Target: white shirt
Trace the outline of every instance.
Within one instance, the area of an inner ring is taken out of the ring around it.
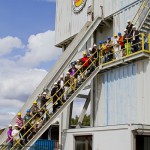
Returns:
[[[64,81],[62,80],[60,80],[60,86],[62,89],[64,85]]]
[[[19,140],[20,138],[19,134],[19,130],[14,129],[12,132],[13,140]]]
[[[135,31],[133,31],[133,40],[135,40]]]

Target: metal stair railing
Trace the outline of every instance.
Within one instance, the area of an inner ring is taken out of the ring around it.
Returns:
[[[136,35],[141,37],[141,40],[135,44],[131,44],[131,46],[126,48],[125,50],[125,48],[121,49],[116,52],[109,53],[109,55],[115,55],[117,53],[121,53],[124,55],[118,59],[114,59],[108,62],[103,62],[105,56],[101,54],[103,54],[103,51],[105,51],[105,49],[101,49],[101,53],[100,60],[102,67],[115,62],[119,60],[122,60],[128,57],[130,57],[142,52],[144,52],[150,54],[150,34],[146,36],[145,37],[144,33],[140,33],[139,35]],[[138,48],[139,48],[137,52],[132,52],[131,50],[134,46],[138,46]],[[145,42],[145,38],[149,39],[147,41],[147,45],[148,43],[147,49],[145,46],[146,42]],[[127,44],[131,42],[128,41],[131,40],[133,37],[127,39]]]
[[[139,8],[131,22],[135,25],[137,24],[140,18],[144,12],[144,11],[150,7],[148,7],[149,3],[149,0],[143,0],[141,3],[141,4]]]
[[[71,61],[77,53],[79,49],[81,49],[87,41],[98,26],[100,23],[102,19],[100,17],[96,17],[94,21],[91,23],[92,22],[87,22],[83,28],[81,30],[76,36],[69,46],[67,48],[55,65],[52,69],[46,76],[33,93],[28,99],[26,103],[23,106],[20,111],[24,116],[25,114],[25,110],[32,105],[33,101],[36,99],[40,92],[41,94],[44,88],[48,88],[52,86],[54,82],[58,80],[58,79],[65,69],[70,63]],[[6,129],[0,136],[0,145],[6,138]],[[12,118],[14,119],[11,122],[11,124],[14,124],[16,118]]]
[[[24,137],[25,136],[35,127],[42,117],[46,114],[49,118],[53,117],[49,114],[48,110],[45,110],[45,113],[43,113],[43,114],[32,126],[31,121],[37,114],[36,114],[26,123],[27,124],[25,125],[30,124],[31,127],[21,138],[13,147],[12,149],[15,149],[17,144],[19,144],[22,148],[22,144],[21,146],[20,142]],[[51,98],[50,96],[49,103],[47,106],[51,104],[53,97],[56,96],[58,97],[57,101],[55,101],[55,103],[51,106],[53,106],[59,101],[61,102],[62,106],[65,104],[61,99],[62,96],[68,92],[66,90],[59,98],[57,95],[60,90],[60,88]],[[92,54],[88,60],[89,61],[91,61],[91,63],[87,69],[79,75],[82,76],[84,76],[86,71],[89,69],[90,69],[90,67],[95,65],[99,58],[97,58],[93,61],[92,59],[95,54],[95,53],[99,53],[97,51],[93,54]],[[44,111],[43,110],[46,105],[47,104],[43,105],[42,109],[41,107],[40,110]],[[71,84],[69,88],[71,89],[73,88],[73,84]],[[82,71],[78,69],[76,73],[79,71]],[[67,84],[66,82],[64,85]],[[83,64],[84,65],[86,62]],[[98,57],[98,54],[97,55]]]
[[[140,16],[139,20],[140,18],[140,23],[138,24],[140,24],[138,28],[138,30],[140,30],[146,20],[146,19],[150,13],[150,1],[148,0],[149,1],[145,2],[145,6],[144,4],[145,7],[142,13],[143,13],[143,16]]]

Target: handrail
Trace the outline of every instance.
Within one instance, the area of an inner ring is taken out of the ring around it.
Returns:
[[[148,38],[148,43],[149,47],[148,45],[149,48],[147,49],[144,48],[145,44],[145,38],[144,40],[145,36],[143,33],[141,33],[138,35],[137,36],[141,35],[142,38],[143,39],[135,44],[132,44],[131,47],[133,47],[133,46],[141,44],[141,48],[143,49],[139,50],[138,51],[138,52],[141,51],[150,53],[150,34],[149,34],[147,38]],[[123,59],[125,58],[136,54],[136,52],[134,53],[128,54],[124,56],[123,56],[119,59],[118,60]],[[117,60],[113,60],[105,63],[100,64],[103,66],[111,63],[117,61]],[[121,52],[125,50],[125,48],[124,48],[120,50],[119,50],[116,52],[109,53],[109,55],[115,54],[116,53]],[[100,56],[100,59],[103,59],[104,57],[105,56]],[[130,38],[128,39],[130,39],[134,38],[132,37]],[[129,43],[128,40],[127,43]]]
[[[47,112],[49,111],[47,110],[40,116],[42,117],[38,118],[38,119],[33,125],[29,124],[32,126],[30,128],[19,140],[13,147],[15,147],[18,143],[19,145],[19,143],[27,133],[31,131],[32,129],[37,123],[38,121],[39,123],[40,119],[42,119],[45,114],[45,113],[50,117],[51,117]],[[56,96],[58,97],[57,100],[58,101],[54,101],[56,102],[51,106],[53,106],[59,101],[61,101],[62,105],[64,105],[64,104],[61,100],[61,97],[65,95],[64,94],[68,93],[67,92],[66,90],[60,97],[57,96],[57,94],[60,92],[61,88],[51,97],[50,97],[49,101],[47,103],[52,101],[52,99],[55,95]],[[84,75],[85,71],[87,71],[87,69],[90,69],[88,68],[92,66],[90,65],[92,65],[96,62],[98,58],[92,62],[89,66],[84,72],[82,72],[81,76]],[[38,114],[36,113],[24,126],[25,126],[30,123],[32,119]],[[91,56],[88,60],[88,61],[92,59],[91,58],[99,51],[95,51],[95,53],[91,55]],[[39,109],[43,111],[43,109],[46,105],[46,103]],[[75,84],[71,84],[69,88],[73,88],[71,87]],[[82,66],[81,68],[87,63],[86,61]],[[74,73],[76,74],[80,69],[76,69],[78,70]],[[65,86],[68,82],[68,81],[63,85]]]
[[[34,128],[38,121],[42,119],[42,117],[46,114],[50,117],[52,116],[49,114],[47,109],[46,109],[41,117],[37,119],[33,125],[31,124],[30,124],[31,126],[29,130],[23,135],[21,139],[19,139],[18,143],[19,145],[19,143],[27,133],[28,133]],[[80,76],[84,75],[85,71],[87,71],[89,68],[90,67],[93,65],[95,65],[94,63],[100,58],[101,60],[103,57],[104,56],[100,57],[99,56],[98,54],[98,58],[95,59],[97,60],[92,61],[92,57],[98,52],[97,50],[94,54],[93,53],[89,59],[89,61],[91,61],[92,62],[87,69],[83,72],[82,72]],[[68,93],[67,92],[66,90],[64,93],[63,92],[61,96],[59,96],[59,97],[56,95],[57,93],[55,93],[55,97],[56,96],[59,98],[57,98],[57,102],[56,100],[55,103],[51,106],[53,106],[59,101],[61,101],[62,105],[64,105],[64,104],[61,100],[61,97],[65,95],[64,94]],[[142,35],[142,41],[140,41],[137,43],[135,44],[140,44],[141,42],[142,46],[142,50],[140,51],[145,51],[144,46],[144,34],[143,33],[139,35]],[[50,97],[47,103],[44,104],[46,105],[42,105],[44,106],[39,109],[42,110],[44,109],[42,108],[46,108],[44,107],[50,105],[50,104],[52,101],[52,99],[54,95],[52,97]],[[37,114],[37,113],[24,125],[24,126],[30,123],[30,122]],[[149,46],[149,50],[148,50],[150,53],[150,35],[149,33],[148,40]],[[123,57],[121,57],[122,59],[128,56],[133,55],[135,54],[133,53],[128,55],[127,55]],[[72,83],[69,88],[71,89],[73,85]],[[101,64],[103,65],[108,64],[106,63]],[[115,52],[114,52],[110,54],[115,54]],[[80,71],[80,69],[77,69],[77,71]],[[125,50],[123,49],[121,50],[119,51],[121,51]],[[130,45],[133,46],[134,46],[134,44]],[[113,62],[111,61],[109,62],[108,63],[109,63]],[[1,150],[4,150],[5,146],[4,148]],[[82,65],[83,66],[86,62]],[[67,82],[64,84],[65,85]],[[46,104],[49,103],[48,105]],[[132,36],[131,38],[133,38]],[[115,61],[117,61],[116,59]]]

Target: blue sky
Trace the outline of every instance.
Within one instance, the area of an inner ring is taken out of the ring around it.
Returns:
[[[0,0],[0,67],[0,128],[7,127],[11,120],[21,108],[27,99],[32,93],[55,63],[61,54],[61,49],[54,47],[55,43],[55,18],[56,4],[55,0]],[[82,106],[78,106],[77,113],[79,110]]]
[[[61,53],[61,50],[54,47],[55,41],[55,17],[56,5],[55,0],[0,0],[0,67],[1,65],[0,74],[0,128],[6,127],[14,116],[19,110],[27,99],[45,76],[47,73],[55,63]]]
[[[44,32],[50,29],[50,30],[54,30],[55,28],[55,17],[56,3],[54,2],[49,2],[42,0],[0,0],[0,37],[4,37],[9,35],[13,36],[17,36],[19,39],[20,37],[23,42],[27,43],[27,40],[30,35],[42,32]]]

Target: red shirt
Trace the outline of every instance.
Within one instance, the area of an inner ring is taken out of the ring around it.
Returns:
[[[87,56],[82,58],[82,63],[84,67],[88,67],[89,65],[89,58]]]
[[[20,129],[23,125],[23,119],[22,118],[18,118],[17,116],[16,123]]]

